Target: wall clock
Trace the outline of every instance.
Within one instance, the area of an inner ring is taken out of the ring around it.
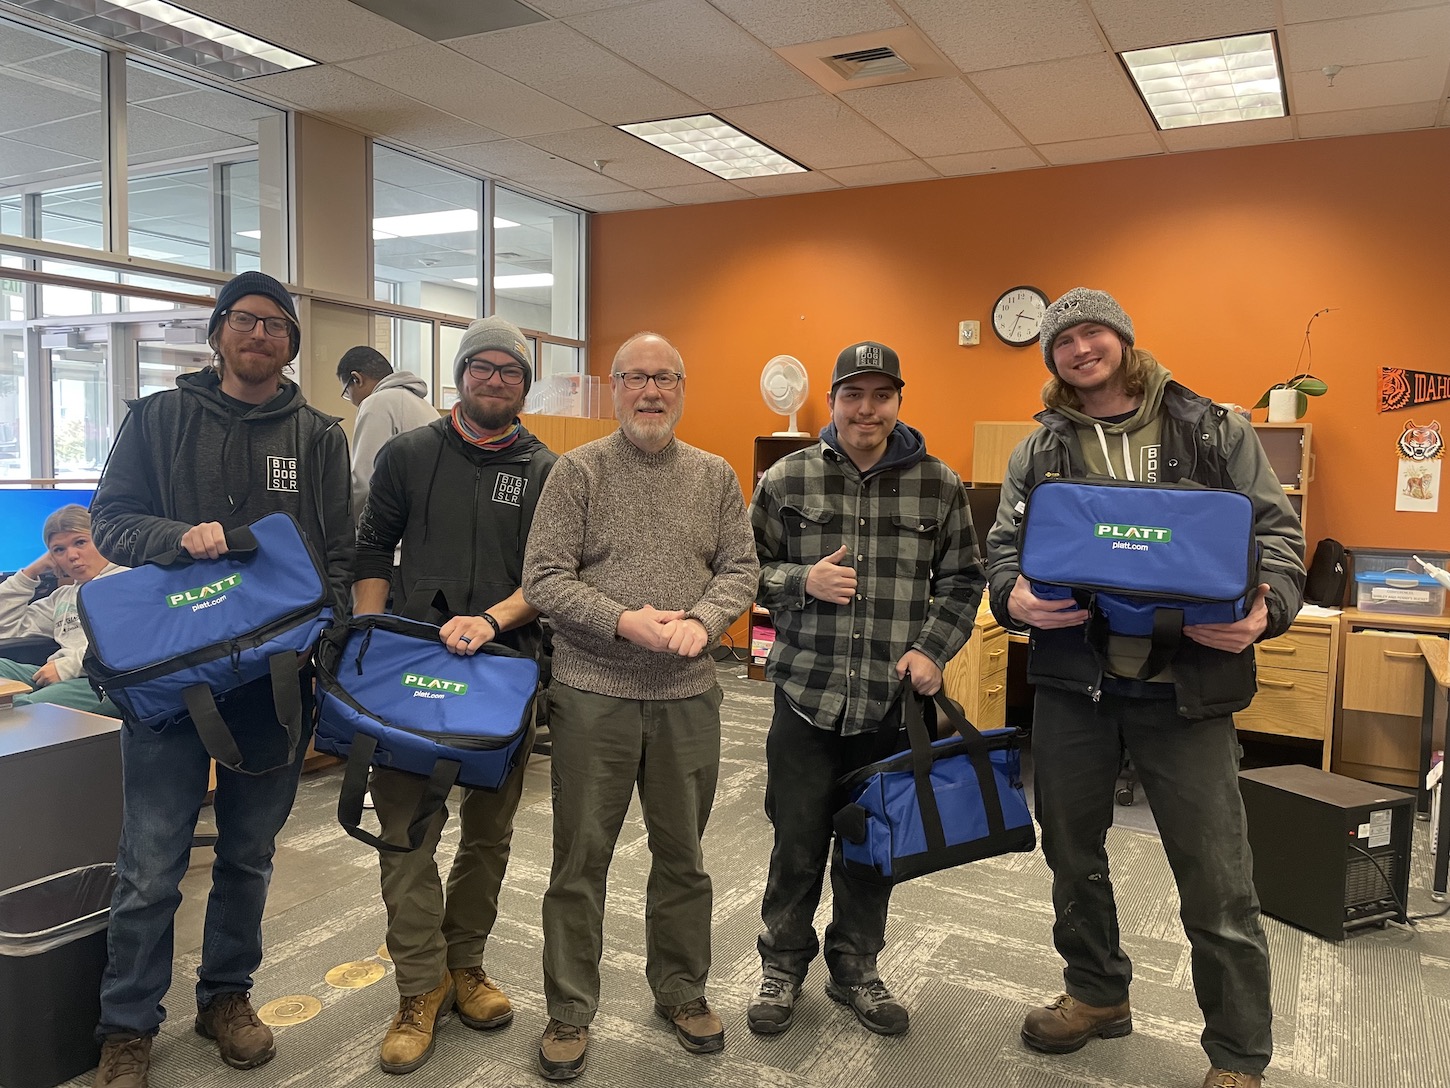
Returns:
[[[1012,346],[1023,346],[1033,343],[1038,339],[1044,314],[1049,302],[1046,294],[1037,287],[1024,285],[1008,289],[997,300],[992,309],[992,326],[999,339]]]

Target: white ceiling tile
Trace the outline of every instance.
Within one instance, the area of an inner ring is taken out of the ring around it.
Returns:
[[[963,71],[972,72],[1102,52],[1105,48],[1095,23],[1079,0],[1013,0],[990,4],[975,3],[964,13],[962,0],[897,0],[901,8]]]
[[[927,163],[944,176],[956,176],[1021,170],[1039,168],[1045,165],[1041,157],[1032,148],[1020,148],[928,158]]]
[[[1131,134],[1104,138],[1038,145],[1038,151],[1053,165],[1065,165],[1162,154],[1163,149],[1154,135]]]
[[[836,99],[822,93],[813,97],[747,106],[721,111],[726,120],[807,167],[821,169],[901,160],[910,157],[903,148]]]
[[[186,8],[232,27],[262,38],[318,61],[329,62],[350,59],[421,44],[427,41],[422,36],[346,0],[246,0],[184,0]]]
[[[1430,8],[1292,25],[1285,30],[1286,66],[1295,71],[1317,70],[1326,65],[1337,64],[1346,67],[1396,61],[1406,58],[1437,56],[1443,61],[1450,36],[1450,4],[1440,4]]]
[[[95,164],[69,154],[0,138],[0,187],[23,183],[27,180],[58,171],[83,170]]]
[[[571,25],[599,43],[712,109],[799,97],[816,89],[808,79],[703,0],[660,0],[631,7],[587,15],[571,20]]]
[[[802,174],[775,175],[741,179],[733,183],[757,196],[776,196],[828,190],[841,188],[840,184],[821,171]]]
[[[1240,146],[1250,146],[1294,139],[1293,122],[1288,116],[1165,130],[1158,137],[1170,151],[1181,152]]]
[[[665,187],[649,190],[655,195],[673,204],[698,204],[741,200],[747,198],[752,194],[723,179],[701,184]]]
[[[1426,103],[1307,115],[1298,119],[1298,128],[1301,138],[1317,138],[1409,130],[1434,126],[1439,106],[1438,100]]]
[[[769,46],[775,48],[848,36],[904,25],[902,17],[887,0],[798,0],[792,3],[783,3],[778,0],[712,0],[715,6]]]
[[[1289,24],[1347,17],[1414,8],[1427,7],[1426,0],[1281,0],[1285,24]]]
[[[622,182],[519,141],[502,140],[488,143],[438,149],[437,154],[459,164],[478,168],[493,177],[516,180],[547,192],[555,192],[554,186],[567,186],[571,194],[579,195],[621,191],[631,187]]]
[[[936,179],[941,176],[925,163],[915,158],[898,162],[839,168],[827,172],[835,180],[848,187],[859,187],[883,185]]]
[[[685,115],[702,111],[699,103],[634,66],[562,22],[546,22],[446,42],[448,46],[558,100],[611,124]]]
[[[1197,41],[1274,29],[1278,24],[1276,0],[1215,0],[1212,4],[1198,0],[1159,0],[1149,3],[1138,0],[1092,0],[1092,9],[1113,50],[1120,51]]]
[[[340,65],[349,70],[448,112],[509,136],[522,136],[587,127],[593,119],[441,45],[430,43]]]
[[[339,67],[327,65],[286,72],[249,81],[257,90],[304,111],[324,115],[349,126],[402,143],[428,148],[476,143],[502,138],[500,133],[412,99],[398,90],[380,85]]]
[[[629,6],[638,2],[638,0],[530,0],[530,6],[554,18],[562,19],[597,11]]]
[[[635,192],[596,195],[580,198],[577,202],[587,210],[594,212],[611,212],[659,208],[672,206],[668,202],[648,192]]]
[[[978,95],[959,78],[917,81],[842,93],[840,97],[849,105],[917,156],[927,157],[1022,146],[1022,140]]]
[[[584,166],[592,167],[596,160],[605,161],[602,171],[610,177],[636,188],[651,189],[671,185],[687,185],[707,180],[713,175],[646,142],[607,126],[535,137],[529,143],[549,153],[558,155]]]
[[[1057,142],[1154,131],[1153,123],[1118,61],[1105,54],[983,72],[971,77],[979,92],[1031,143]]]
[[[1294,72],[1289,76],[1292,110],[1298,115],[1422,102],[1438,97],[1446,82],[1446,59],[1442,56],[1413,58],[1400,61],[1347,66],[1336,75],[1332,86],[1321,71]]]

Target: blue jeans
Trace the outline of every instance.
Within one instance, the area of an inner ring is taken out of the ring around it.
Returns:
[[[1104,695],[1096,705],[1086,696],[1038,686],[1035,701],[1032,745],[1035,799],[1045,858],[1053,874],[1054,944],[1065,961],[1065,990],[1077,1000],[1098,1007],[1126,1001],[1133,968],[1122,946],[1104,839],[1113,821],[1114,792],[1124,749],[1131,756],[1147,797],[1179,892],[1181,921],[1189,941],[1195,993],[1206,1023],[1201,1042],[1213,1066],[1260,1075],[1271,1057],[1270,966],[1256,892],[1237,775],[1240,749],[1231,717],[1188,721],[1177,716],[1174,700]]]
[[[126,720],[121,733],[124,814],[108,933],[108,962],[102,982],[98,1037],[113,1034],[152,1035],[167,1017],[162,1001],[171,983],[175,914],[181,902],[180,883],[188,867],[193,833],[207,791],[209,758],[188,716],[158,731]],[[310,730],[305,730],[292,764],[255,778],[218,766],[214,805],[217,835],[196,995],[199,1010],[224,993],[251,990],[253,972],[263,959],[261,926],[277,836],[293,805]],[[243,766],[270,767],[285,755],[285,736],[273,709],[270,681],[264,678],[239,690],[220,706],[243,754]],[[304,722],[311,719],[311,677],[304,673]]]

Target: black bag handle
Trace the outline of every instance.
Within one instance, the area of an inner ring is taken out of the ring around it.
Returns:
[[[930,782],[930,771],[934,755],[931,738],[927,735],[919,698],[907,675],[902,698],[902,715],[911,749],[915,790],[928,850],[939,851],[946,849],[946,841],[938,804]],[[958,731],[966,743],[966,754],[977,777],[988,825],[989,836],[1005,834],[1005,823],[995,776],[992,769],[988,742],[954,702],[938,691],[932,698],[936,707]]]
[[[377,749],[377,740],[371,735],[359,732],[353,738],[338,802],[338,822],[349,835],[381,851],[400,853],[412,852],[420,847],[435,816],[444,807],[448,795],[461,772],[461,762],[454,760],[436,759],[432,773],[424,785],[408,826],[406,845],[390,842],[361,828],[364,795],[367,788],[368,773]]]
[[[225,531],[224,535],[228,550],[225,557],[243,560],[249,560],[257,554],[259,546],[250,526],[241,526]],[[175,548],[148,560],[151,564],[165,567],[182,566],[198,561],[179,545]]]
[[[273,700],[279,722],[287,737],[286,755],[281,762],[260,770],[249,770],[242,766],[243,758],[234,736],[221,716],[211,689],[205,684],[193,684],[182,690],[183,700],[205,749],[210,757],[229,770],[256,778],[291,765],[301,741],[303,719],[298,656],[293,650],[284,650],[270,656],[268,660]]]

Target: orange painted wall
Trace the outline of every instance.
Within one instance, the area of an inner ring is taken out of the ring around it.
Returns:
[[[784,426],[757,392],[761,366],[776,353],[793,354],[806,364],[814,387],[800,426],[813,432],[829,420],[824,396],[836,351],[857,339],[878,339],[899,350],[907,383],[902,418],[925,432],[929,449],[968,476],[975,420],[1025,419],[1040,407],[1038,392],[1046,375],[1039,348],[1009,349],[989,332],[991,304],[1006,287],[1033,283],[1054,297],[1079,283],[1109,290],[1134,318],[1139,345],[1152,351],[1187,385],[1217,400],[1252,404],[1269,385],[1294,375],[1306,321],[1320,307],[1336,307],[1313,325],[1313,371],[1330,385],[1328,395],[1309,401],[1317,465],[1307,529],[1310,542],[1331,535],[1349,544],[1450,548],[1450,499],[1434,514],[1394,512],[1395,442],[1407,420],[1439,420],[1450,432],[1450,402],[1380,415],[1376,384],[1381,364],[1450,373],[1450,339],[1439,330],[1450,314],[1450,217],[1445,198],[1450,171],[1450,130],[1336,139],[594,217],[591,240],[591,353],[593,373],[605,374],[615,348],[628,334],[648,327],[674,340],[690,371],[682,438],[723,455],[749,480],[752,437]],[[982,346],[956,347],[957,323],[965,318],[982,321]]]

